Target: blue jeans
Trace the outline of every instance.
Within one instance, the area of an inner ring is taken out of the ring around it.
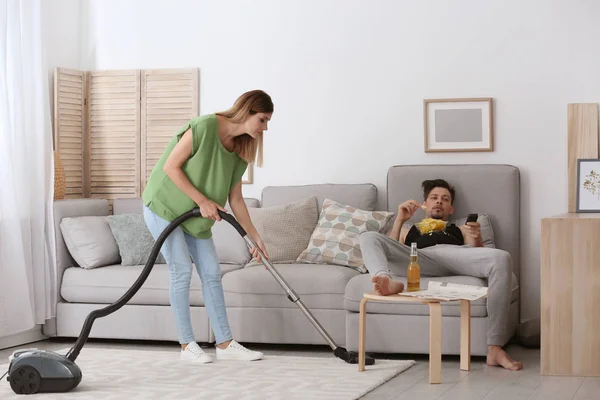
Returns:
[[[232,336],[228,322],[221,279],[220,267],[213,239],[198,239],[186,233],[178,226],[166,239],[161,248],[161,252],[167,262],[170,276],[170,303],[174,312],[180,344],[186,344],[195,341],[191,322],[189,294],[192,272],[192,266],[191,255],[202,283],[202,292],[205,305],[217,344],[231,340]],[[149,208],[144,207],[144,218],[148,228],[155,240],[169,224],[169,222],[153,213]]]

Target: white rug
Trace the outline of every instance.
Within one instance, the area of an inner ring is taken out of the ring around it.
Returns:
[[[251,362],[216,361],[202,365],[192,365],[179,362],[177,351],[155,351],[84,348],[75,362],[82,370],[83,378],[78,387],[70,392],[57,394],[37,394],[32,398],[51,399],[125,399],[129,400],[142,399],[210,399],[214,400],[335,399],[346,400],[359,398],[415,364],[413,360],[379,360],[359,374],[357,364],[348,364],[332,356],[323,358],[317,357],[267,356],[262,360]],[[27,396],[15,395],[5,377],[0,383],[0,399],[22,399]],[[0,366],[0,377],[8,368],[8,364]],[[65,355],[68,349],[56,351]]]

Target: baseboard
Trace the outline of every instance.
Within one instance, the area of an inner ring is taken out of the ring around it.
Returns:
[[[0,337],[0,350],[12,347],[19,346],[29,343],[45,340],[47,338],[42,332],[42,325],[37,325],[30,330],[13,335],[4,337]]]

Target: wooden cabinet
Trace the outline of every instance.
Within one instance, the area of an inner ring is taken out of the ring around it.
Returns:
[[[566,213],[541,220],[541,375],[586,376],[600,376],[600,214],[584,213]]]

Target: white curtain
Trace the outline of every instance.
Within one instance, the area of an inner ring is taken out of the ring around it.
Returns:
[[[53,176],[53,157],[48,78],[42,40],[41,0],[1,0],[0,5],[0,337],[16,334],[28,330],[54,316],[56,298],[52,222]]]

